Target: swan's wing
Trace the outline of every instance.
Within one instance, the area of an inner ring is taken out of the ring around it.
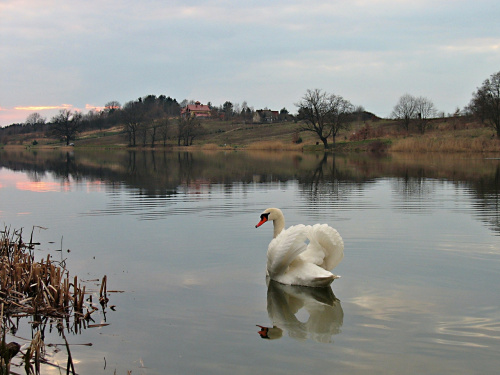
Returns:
[[[315,264],[327,270],[331,270],[339,264],[343,258],[344,243],[339,233],[333,228],[325,224],[315,224],[315,225],[307,227],[308,237],[310,242],[306,251],[301,254],[301,257],[304,261]]]
[[[303,224],[294,226],[282,231],[279,235],[270,242],[267,254],[267,268],[268,272],[271,277],[281,274],[286,271],[291,262],[300,254],[306,250],[307,246],[305,242],[307,235],[306,225],[305,227]]]

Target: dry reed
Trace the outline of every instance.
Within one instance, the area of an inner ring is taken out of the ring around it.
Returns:
[[[489,137],[463,138],[427,138],[429,137],[417,138],[410,137],[398,140],[392,144],[390,151],[403,152],[500,152],[500,140]]]
[[[74,369],[64,330],[77,333],[84,328],[90,327],[91,314],[99,309],[93,305],[85,303],[86,287],[81,285],[76,276],[71,279],[63,261],[59,262],[51,259],[50,255],[39,261],[35,261],[34,250],[36,244],[32,242],[32,235],[29,244],[22,241],[22,231],[11,231],[5,228],[0,237],[0,293],[2,341],[0,345],[0,351],[2,355],[2,365],[0,369],[0,373],[10,367],[9,346],[14,343],[5,344],[5,335],[9,327],[15,329],[12,318],[19,322],[19,318],[30,317],[32,321],[32,329],[36,331],[31,344],[23,356],[26,372],[36,374],[40,373],[40,363],[44,361],[44,347],[43,338],[40,334],[46,324],[56,323],[59,334],[64,338],[68,352],[68,368]],[[101,285],[99,302],[104,310],[108,300],[107,295],[107,277],[104,276]]]
[[[202,151],[203,150],[218,150],[220,147],[216,144],[212,143],[208,143],[201,146]]]
[[[303,144],[298,144],[292,143],[286,144],[280,141],[275,141],[270,140],[266,141],[260,141],[249,144],[246,149],[251,150],[255,150],[278,151],[295,151],[303,149]]]

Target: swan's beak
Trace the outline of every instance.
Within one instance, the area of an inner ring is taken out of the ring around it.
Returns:
[[[269,332],[269,328],[264,326],[256,325],[258,327],[262,329],[258,332],[261,337],[261,338],[265,339],[269,339],[268,332]]]
[[[261,221],[254,227],[258,228],[259,227],[267,221],[268,221],[267,217],[262,217]]]

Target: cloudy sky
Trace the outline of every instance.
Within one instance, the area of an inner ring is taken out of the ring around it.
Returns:
[[[472,93],[490,75],[500,70],[500,0],[486,0],[230,0],[181,1],[173,0],[58,0],[1,0],[0,5],[0,126],[24,121],[29,114],[36,111],[49,120],[61,107],[85,111],[114,100],[122,103],[150,94],[171,96],[179,101],[190,99],[221,105],[227,100],[240,104],[244,101],[256,109],[267,107],[278,110],[284,107],[296,114],[295,105],[308,89],[318,88],[339,95],[382,117],[389,116],[399,97],[406,93],[431,99],[439,111],[449,113],[468,104]]]

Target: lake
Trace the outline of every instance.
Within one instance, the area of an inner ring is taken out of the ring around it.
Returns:
[[[378,156],[361,154],[338,156],[317,154],[228,151],[192,152],[75,150],[63,151],[0,150],[0,225],[23,229],[23,236],[40,242],[36,257],[64,257],[69,273],[96,290],[95,280],[106,274],[111,308],[93,319],[110,324],[67,334],[77,374],[236,374],[296,374],[313,373],[364,374],[498,374],[500,359],[500,159],[482,155],[406,155]],[[287,225],[328,223],[339,231],[345,242],[345,258],[333,272],[342,276],[326,289],[291,287],[265,281],[266,250],[273,233],[271,223],[255,228],[263,209],[278,206],[284,213]],[[50,363],[65,367],[67,353],[57,332],[46,332],[47,356]],[[28,319],[20,322],[17,334],[6,339],[25,345],[31,340],[31,326]],[[45,364],[42,374],[59,374],[59,368]],[[262,327],[269,328],[269,339],[261,338]]]

